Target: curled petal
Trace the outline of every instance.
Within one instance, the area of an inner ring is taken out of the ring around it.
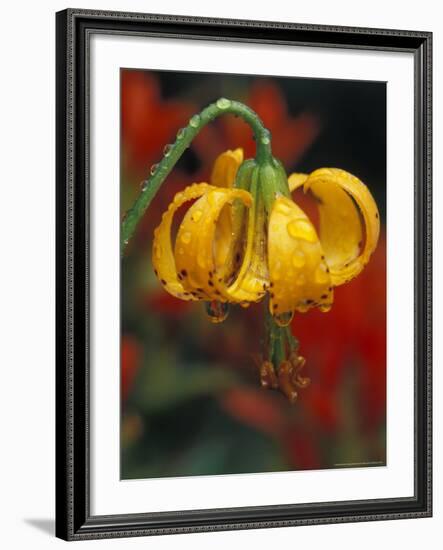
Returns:
[[[309,176],[309,175],[301,173],[292,173],[288,178],[288,183],[290,191],[291,192],[295,191],[298,188],[304,185]]]
[[[320,239],[331,275],[331,282],[335,286],[345,283],[358,275],[367,263],[377,244],[380,226],[377,206],[367,187],[357,178],[351,174],[342,170],[333,168],[323,168],[312,172],[304,184],[304,191],[310,191],[317,200],[320,218]],[[363,229],[362,218],[364,223]]]
[[[269,285],[269,278],[267,262],[267,255],[266,214],[263,195],[258,189],[258,184],[257,177],[254,177],[251,187],[251,193],[254,198],[254,204],[248,213],[246,233],[246,240],[244,244],[243,256],[238,248],[233,263],[237,270],[235,278],[231,281],[232,277],[229,277],[230,285],[228,289],[224,290],[230,301],[247,303],[261,300],[265,293]],[[231,264],[228,259],[227,265]]]
[[[205,193],[192,205],[185,215],[178,231],[175,247],[175,262],[185,290],[194,295],[205,297],[211,300],[226,301],[230,300],[224,283],[217,271],[215,247],[218,221],[223,209],[238,199],[246,206],[251,206],[252,198],[249,192],[241,189],[231,189],[208,186]]]
[[[211,185],[223,188],[233,188],[238,170],[243,161],[243,149],[238,148],[233,151],[228,150],[218,156],[214,164],[210,181]],[[228,254],[232,235],[232,226],[231,211],[225,207],[220,214],[219,219],[217,224],[216,239],[217,240],[215,249],[216,253],[216,264],[223,265]]]
[[[181,281],[182,275],[177,273],[176,263],[172,249],[171,236],[171,226],[174,215],[178,208],[188,201],[197,199],[206,193],[211,187],[206,183],[200,183],[191,185],[175,195],[173,202],[169,205],[168,210],[163,214],[161,222],[154,232],[154,238],[152,252],[152,261],[156,275],[161,282],[167,292],[174,296],[183,300],[196,300],[204,298],[204,295],[199,296],[189,293],[184,287]]]
[[[316,306],[325,311],[329,309],[333,300],[333,294],[328,266],[326,264],[323,250],[314,227],[303,211],[291,199],[281,196],[275,200],[270,216],[268,236],[268,247],[270,286],[270,311],[276,320],[295,310],[302,312]]]
[[[223,187],[232,188],[234,183],[239,166],[243,163],[243,148],[238,148],[233,151],[228,150],[218,156],[214,164],[210,181],[211,185],[218,187]]]

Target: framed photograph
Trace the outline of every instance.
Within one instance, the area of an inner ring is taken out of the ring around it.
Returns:
[[[67,540],[427,517],[432,514],[431,428],[431,33],[69,9],[57,14],[57,166],[56,535]]]

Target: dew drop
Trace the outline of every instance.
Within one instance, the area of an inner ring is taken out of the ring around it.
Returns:
[[[221,98],[217,100],[216,104],[219,109],[226,109],[230,107],[231,106],[231,102],[229,99],[223,98]]]
[[[301,268],[306,264],[306,260],[305,256],[303,252],[299,250],[296,250],[293,255],[292,258],[292,263],[295,268]]]
[[[224,321],[227,317],[229,312],[229,306],[227,303],[223,303],[215,300],[205,304],[207,314],[209,318],[212,323],[220,323]]]
[[[158,164],[155,164],[151,166],[150,171],[151,176],[152,176],[156,173],[158,166]]]
[[[155,255],[157,259],[160,259],[162,254],[162,252],[161,247],[157,245],[155,249]]]
[[[198,128],[198,127],[200,123],[200,116],[198,115],[193,115],[189,121],[190,126],[191,126],[194,128]]]
[[[286,312],[276,315],[274,315],[274,320],[276,324],[280,327],[285,327],[289,325],[292,320],[294,315],[294,311],[288,311],[290,312]]]
[[[197,258],[197,262],[198,266],[202,268],[203,270],[206,266],[206,258],[204,255],[200,254]]]
[[[184,128],[180,128],[177,133],[176,135],[177,139],[181,140],[184,136],[185,134],[185,130]]]
[[[306,278],[304,274],[302,272],[297,278],[295,282],[297,286],[303,286],[305,284],[306,280]]]
[[[145,180],[141,182],[140,187],[143,192],[146,188],[147,190],[148,185],[148,181],[146,180]]]
[[[171,151],[173,146],[170,144],[168,144],[164,147],[163,152],[164,156],[167,157],[170,155]]]
[[[311,224],[305,220],[293,220],[287,223],[287,231],[291,237],[301,239],[312,243],[317,241],[317,239],[315,231]]]
[[[281,214],[284,215],[286,215],[290,213],[291,209],[286,203],[280,200],[276,203],[276,211]]]
[[[201,219],[202,215],[202,211],[200,210],[198,210],[194,212],[191,217],[192,221],[197,222]]]
[[[186,244],[189,244],[192,236],[190,232],[189,231],[184,233],[181,236],[181,241]]]
[[[269,136],[266,135],[261,138],[261,143],[265,145],[267,145],[270,143],[270,139]]]
[[[181,246],[178,250],[178,253],[181,255],[183,255],[185,251],[184,250]]]

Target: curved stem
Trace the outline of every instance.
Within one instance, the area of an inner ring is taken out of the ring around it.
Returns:
[[[240,117],[249,124],[254,134],[257,148],[256,156],[258,160],[264,161],[271,158],[271,137],[269,132],[264,126],[258,115],[250,108],[239,102],[222,98],[211,104],[190,119],[187,126],[179,130],[175,143],[167,148],[161,161],[152,170],[151,176],[143,182],[142,191],[123,219],[121,231],[121,247],[122,253],[143,215],[163,182],[192,141],[204,126],[222,114],[233,114]]]

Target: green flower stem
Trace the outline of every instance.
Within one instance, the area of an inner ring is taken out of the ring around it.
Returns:
[[[266,333],[265,344],[264,357],[268,360],[272,362],[277,372],[282,362],[288,359],[290,353],[298,347],[298,341],[292,333],[290,326],[284,327],[278,326],[269,311],[269,303],[267,299],[264,304],[265,314],[265,335]]]
[[[225,114],[231,114],[241,117],[252,129],[256,143],[256,157],[258,162],[265,162],[272,158],[271,149],[271,138],[270,133],[264,126],[258,115],[250,108],[239,102],[221,98],[215,102],[211,104],[190,119],[188,125],[179,131],[174,145],[166,146],[163,158],[152,170],[151,176],[143,184],[140,194],[131,208],[126,214],[122,223],[121,234],[121,246],[122,254],[141,219],[160,187],[179,159],[203,127],[219,116]]]

